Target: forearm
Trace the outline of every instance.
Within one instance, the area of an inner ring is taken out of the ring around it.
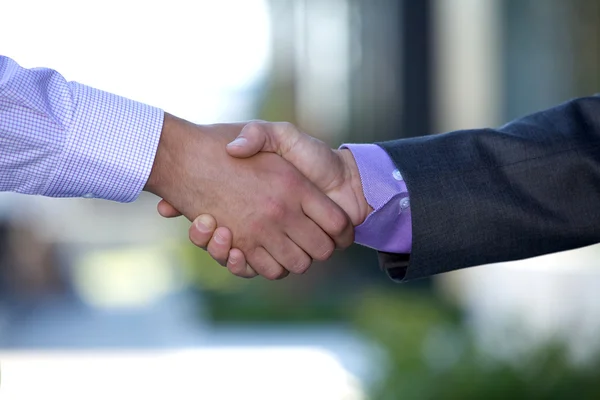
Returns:
[[[8,58],[0,56],[0,163],[0,190],[56,197],[94,197],[125,202],[132,201],[139,195],[149,176],[162,126],[163,114],[161,110],[73,82],[67,82],[58,72],[47,69],[24,69]]]
[[[410,279],[465,267],[524,258],[580,247],[600,242],[600,214],[597,207],[600,199],[600,96],[573,101],[555,108],[520,119],[498,129],[469,130],[381,144],[400,167],[410,193],[413,224],[413,245],[410,263],[406,277]]]

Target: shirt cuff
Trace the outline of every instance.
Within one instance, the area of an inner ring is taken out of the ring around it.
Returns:
[[[409,194],[401,173],[396,167],[386,152],[378,146],[373,144],[345,144],[340,147],[351,151],[357,164],[366,200],[374,211],[355,230],[355,242],[384,252],[397,253],[410,253],[412,244],[412,226]]]
[[[164,115],[162,110],[77,83],[70,82],[75,108],[75,114],[58,165],[43,194],[52,197],[74,197],[99,198],[121,202],[132,202],[138,197],[146,183],[151,171],[162,128]]]

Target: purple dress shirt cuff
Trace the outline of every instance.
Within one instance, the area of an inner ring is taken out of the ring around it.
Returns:
[[[137,198],[145,185],[151,171],[162,128],[164,113],[159,109],[77,83],[69,83],[75,107],[71,126],[54,173],[42,195],[57,197],[74,197],[99,198],[123,202],[131,202]]]
[[[412,242],[412,227],[409,194],[401,174],[385,151],[377,145],[371,144],[345,144],[341,147],[351,151],[357,164],[366,200],[374,210],[355,231],[355,242],[373,248],[380,251],[396,253],[410,253]]]

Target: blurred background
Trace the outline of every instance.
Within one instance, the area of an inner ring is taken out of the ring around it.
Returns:
[[[379,270],[374,251],[357,246],[313,267],[307,274],[276,282],[237,279],[187,242],[187,220],[162,220],[154,210],[158,199],[144,193],[136,203],[126,205],[87,199],[56,200],[3,193],[0,197],[0,359],[3,399],[70,398],[285,399],[463,399],[502,398],[531,399],[600,398],[600,250],[599,246],[519,262],[475,268],[399,285],[391,283]],[[290,121],[335,147],[345,142],[373,142],[461,129],[493,126],[573,98],[600,92],[600,0],[169,0],[106,0],[102,2],[77,2],[73,0],[3,1],[0,29],[0,52],[26,67],[51,67],[71,79],[159,107],[197,123],[258,119]]]

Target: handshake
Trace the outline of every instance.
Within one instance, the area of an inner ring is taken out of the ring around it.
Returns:
[[[237,276],[248,278],[260,275],[268,279],[282,279],[290,273],[301,274],[309,268],[313,260],[327,260],[336,248],[345,248],[354,242],[354,227],[360,225],[372,210],[365,198],[356,162],[349,150],[333,150],[323,142],[305,134],[289,123],[273,123],[258,121],[236,124],[196,125],[165,113],[164,125],[151,174],[144,189],[164,199],[158,204],[158,211],[164,218],[183,215],[193,222],[189,233],[190,239],[195,245],[207,249],[211,256]]]

